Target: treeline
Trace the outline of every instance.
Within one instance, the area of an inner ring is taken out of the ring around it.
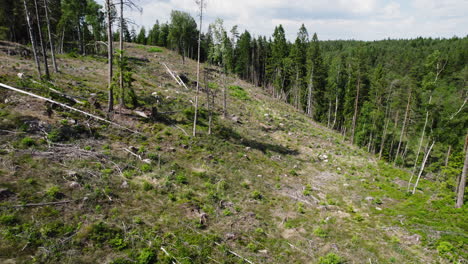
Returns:
[[[417,180],[424,169],[448,183],[449,187],[454,189],[462,183],[459,177],[464,159],[468,130],[468,37],[445,39],[420,38],[409,40],[386,40],[369,42],[357,41],[319,41],[317,34],[310,35],[304,24],[300,29],[294,42],[287,41],[284,27],[278,25],[271,36],[255,36],[246,30],[241,34],[236,26],[229,30],[225,29],[221,19],[217,19],[201,37],[200,46],[200,60],[217,66],[227,74],[231,73],[264,89],[274,97],[289,103],[315,120],[341,133],[347,139],[386,160],[401,166],[411,168]],[[163,46],[177,51],[183,58],[197,58],[199,32],[195,19],[186,12],[172,11],[170,21],[163,23],[157,22],[151,29],[130,30],[127,21],[122,19],[113,30],[108,25],[118,21],[119,2],[123,6],[124,1],[105,1],[109,4],[104,8],[92,0],[3,0],[0,4],[0,39],[29,44],[31,39],[41,39],[40,33],[44,32],[42,47],[59,52],[74,52],[83,54],[107,52],[112,59],[113,51],[106,48],[105,40],[120,40],[147,45]],[[29,38],[25,10],[29,10],[31,32]],[[121,57],[118,66],[122,73],[125,64]],[[112,73],[108,88],[112,90]],[[109,96],[109,103],[113,102],[113,97]]]
[[[468,138],[468,37],[444,39],[418,38],[410,40],[354,41],[319,41],[317,34],[310,35],[303,24],[293,44],[287,40],[284,28],[280,25],[276,27],[271,37],[254,36],[248,31],[239,34],[237,26],[226,30],[221,19],[217,19],[201,37],[202,60],[219,67],[226,73],[233,73],[255,85],[262,87],[274,97],[289,103],[315,120],[339,132],[347,139],[381,158],[400,166],[409,168],[414,176],[407,190],[415,193],[420,178],[424,172],[461,194],[464,188],[460,177],[463,166]],[[158,45],[177,50],[182,56],[195,57],[193,51],[197,45],[196,23],[189,14],[173,10],[170,23],[164,24],[157,23],[147,32],[143,27],[134,40],[138,44]]]
[[[369,42],[357,41],[319,41],[317,34],[310,35],[303,24],[294,43],[289,42],[281,25],[276,27],[271,37],[255,37],[247,31],[240,35],[236,26],[228,32],[223,26],[223,21],[219,19],[209,26],[208,32],[202,34],[201,48],[204,60],[267,90],[273,96],[289,103],[318,121],[341,132],[348,139],[387,160],[405,166],[411,167],[422,162],[423,153],[427,152],[432,142],[436,142],[428,163],[432,171],[438,171],[445,165],[447,157],[455,155],[463,150],[467,133],[468,121],[468,37],[445,39],[419,38],[411,40],[386,40]],[[197,37],[196,22],[186,13],[174,11],[168,24],[157,24],[146,33],[144,27],[133,41],[142,44],[165,46],[178,50],[181,54],[193,57]],[[167,41],[166,36],[173,36],[176,31],[179,42]],[[192,25],[184,30],[179,30],[178,25]]]

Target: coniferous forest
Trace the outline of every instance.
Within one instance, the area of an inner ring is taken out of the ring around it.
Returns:
[[[156,21],[152,28],[138,27],[126,18],[123,10],[139,10],[137,1],[106,0],[104,7],[93,0],[1,0],[0,5],[0,40],[28,46],[35,61],[37,75],[44,80],[54,79],[49,71],[60,72],[61,64],[55,60],[55,56],[96,56],[105,57],[109,66],[107,112],[114,111],[114,101],[122,106],[128,103],[138,105],[137,95],[130,86],[134,81],[123,45],[154,46],[171,50],[177,54],[181,64],[185,66],[188,60],[197,60],[219,71],[221,75],[235,77],[258,87],[276,101],[287,103],[312,120],[341,135],[343,140],[355,145],[381,160],[407,171],[411,177],[404,187],[409,195],[416,193],[421,176],[438,183],[455,197],[451,206],[462,207],[465,200],[464,195],[468,157],[466,153],[468,142],[468,36],[445,38],[386,39],[375,41],[341,40],[321,40],[312,28],[300,27],[295,40],[288,40],[283,26],[279,24],[269,36],[257,36],[246,30],[242,32],[237,26],[226,28],[221,18],[210,24],[206,32],[200,32],[199,18],[182,11],[172,11],[168,22]],[[194,132],[197,125],[198,95],[197,91]]]

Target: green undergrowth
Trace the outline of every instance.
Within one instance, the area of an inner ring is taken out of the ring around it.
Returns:
[[[363,150],[351,146],[340,136],[314,123],[287,105],[267,97],[262,91],[236,80],[236,86],[228,85],[228,118],[223,118],[220,95],[221,80],[209,80],[209,88],[218,93],[213,115],[212,134],[208,136],[209,112],[204,96],[200,96],[200,104],[197,137],[191,137],[194,111],[191,100],[196,92],[178,86],[164,76],[165,70],[150,56],[150,62],[135,64],[135,90],[139,101],[124,115],[115,114],[114,120],[141,132],[136,134],[90,120],[80,115],[57,107],[31,102],[34,112],[18,103],[0,103],[0,130],[5,130],[0,137],[0,190],[4,190],[0,199],[0,262],[11,259],[19,263],[245,263],[244,258],[255,263],[377,263],[455,263],[467,258],[467,208],[453,209],[453,187],[423,178],[414,196],[407,193],[408,172],[377,161]],[[29,80],[10,79],[18,85],[66,103],[71,103],[46,91],[50,88],[80,96],[85,103],[76,107],[106,117],[104,108],[93,107],[88,100],[89,93],[96,93],[96,101],[105,106],[106,93],[102,78],[65,73],[63,79],[38,84]],[[187,59],[186,68],[179,68],[180,57],[165,52],[157,56],[166,56],[174,69],[187,75],[190,80],[195,80],[195,64]],[[97,59],[76,57],[69,54],[59,58],[88,67],[104,67],[105,63]],[[136,58],[145,57],[151,51],[142,46],[131,46],[129,55]],[[130,110],[149,111],[157,109],[157,116],[150,118],[133,117]],[[419,235],[420,241],[409,241],[408,236]],[[257,97],[265,96],[265,101],[250,98]],[[236,122],[230,116],[240,117]]]

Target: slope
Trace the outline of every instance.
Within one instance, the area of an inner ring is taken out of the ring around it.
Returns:
[[[209,87],[216,93],[213,133],[208,135],[208,112],[205,95],[201,94],[202,107],[198,138],[189,137],[192,123],[196,63],[187,59],[185,65],[175,53],[161,48],[129,45],[127,56],[133,69],[134,89],[138,97],[138,112],[118,109],[112,117],[113,121],[141,133],[133,133],[99,122],[50,104],[1,89],[0,129],[0,263],[349,263],[445,263],[467,260],[467,208],[452,209],[452,193],[445,193],[438,183],[423,180],[416,195],[406,196],[406,183],[410,175],[383,162],[344,141],[338,134],[310,120],[287,104],[272,99],[263,91],[231,76],[224,80],[216,68],[210,67]],[[83,102],[74,107],[105,117],[103,106],[106,100],[106,59],[98,56],[59,55],[60,72],[48,82],[36,80],[32,60],[11,53],[15,48],[2,43],[0,82],[70,104],[74,102],[50,90],[52,88]],[[222,87],[225,82],[229,85],[228,108],[230,118],[222,119]],[[190,89],[178,85],[167,72],[162,62],[184,77]],[[141,117],[141,112],[149,115],[154,107],[159,111],[151,118]]]

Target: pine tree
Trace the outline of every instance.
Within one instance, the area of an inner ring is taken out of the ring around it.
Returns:
[[[147,40],[146,35],[146,31],[145,27],[142,27],[140,30],[140,31],[137,37],[136,42],[139,44],[146,45]]]
[[[327,111],[327,105],[325,97],[326,83],[326,70],[321,53],[320,44],[316,33],[315,33],[309,46],[308,53],[308,77],[307,96],[306,113],[310,116],[319,121],[323,121],[325,115]]]

